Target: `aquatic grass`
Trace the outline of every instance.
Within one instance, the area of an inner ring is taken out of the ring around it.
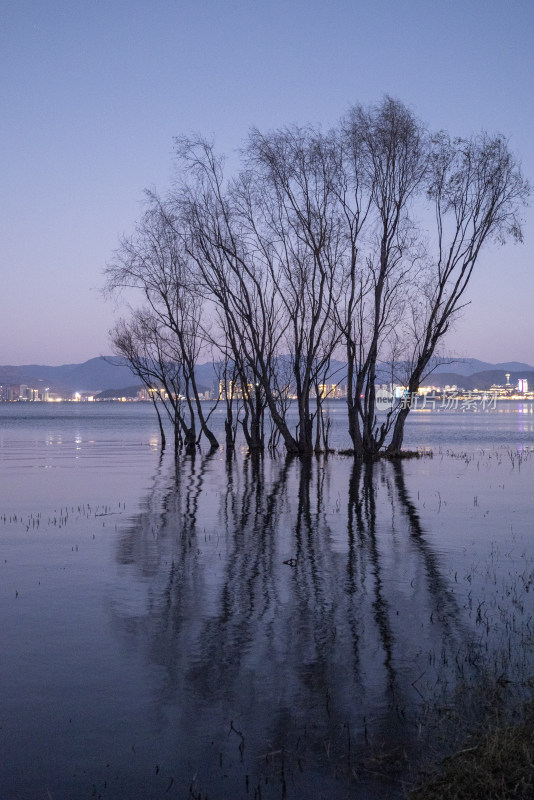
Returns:
[[[410,791],[405,795],[407,800],[525,800],[534,797],[534,701],[523,707],[523,720],[515,724],[501,724],[498,716],[493,720],[489,731],[474,733],[460,750],[444,758],[416,789]]]

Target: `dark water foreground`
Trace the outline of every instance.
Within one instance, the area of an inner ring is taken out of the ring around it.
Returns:
[[[419,765],[448,752],[484,713],[484,701],[500,705],[528,693],[528,681],[534,674],[534,550],[531,495],[534,473],[531,450],[503,445],[464,452],[437,446],[433,458],[363,465],[340,456],[296,462],[267,456],[258,462],[239,453],[229,462],[223,453],[184,458],[176,469],[171,458],[160,458],[151,436],[100,430],[93,438],[80,422],[60,433],[7,434],[2,441],[1,475],[4,489],[0,522],[0,799],[73,798],[377,798],[400,797],[413,781]]]

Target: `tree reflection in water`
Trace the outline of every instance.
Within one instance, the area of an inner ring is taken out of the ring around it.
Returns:
[[[117,597],[113,607],[114,620],[126,641],[144,649],[149,668],[157,667],[159,676],[146,736],[156,737],[163,758],[176,776],[173,790],[199,797],[346,797],[358,787],[358,797],[401,797],[405,766],[421,747],[421,725],[434,701],[453,689],[455,671],[446,668],[468,643],[458,606],[422,529],[417,509],[407,489],[402,462],[363,463],[344,459],[281,460],[239,456],[229,460],[217,454],[186,457],[169,479],[162,463],[140,512],[122,534],[116,557],[129,571],[127,596]]]

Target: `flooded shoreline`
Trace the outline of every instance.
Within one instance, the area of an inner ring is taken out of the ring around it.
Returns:
[[[534,460],[525,445],[487,445],[468,451],[434,442],[433,458],[364,464],[337,455],[306,460],[199,453],[174,465],[135,424],[99,430],[92,420],[94,444],[69,433],[61,444],[39,431],[25,449],[9,429],[3,433],[2,479],[6,488],[0,516],[1,602],[5,647],[1,668],[1,784],[8,798],[135,797],[156,796],[209,798],[402,797],[421,764],[448,752],[482,714],[485,695],[512,705],[528,694],[534,632],[529,608],[534,576],[530,491]]]

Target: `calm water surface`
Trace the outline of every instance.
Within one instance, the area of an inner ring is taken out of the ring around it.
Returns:
[[[534,418],[532,404],[505,403],[490,413],[413,413],[409,419],[405,446],[432,448],[433,457],[363,466],[341,455],[301,462],[266,456],[257,463],[240,451],[228,462],[223,451],[181,459],[177,468],[169,454],[161,458],[153,408],[144,404],[0,405],[0,632],[0,799],[145,798],[400,798],[418,763],[439,754],[478,712],[481,697],[501,686],[521,687],[532,675],[534,548],[532,533]],[[333,447],[347,446],[344,405],[330,403]]]

